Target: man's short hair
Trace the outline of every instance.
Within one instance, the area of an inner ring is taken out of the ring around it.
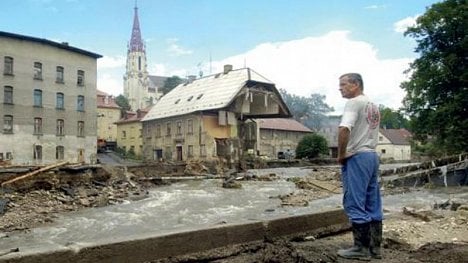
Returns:
[[[364,87],[362,76],[358,73],[346,73],[339,77],[339,79],[344,78],[342,77],[347,77],[347,78],[349,82],[354,84],[358,84],[358,85],[363,91]]]

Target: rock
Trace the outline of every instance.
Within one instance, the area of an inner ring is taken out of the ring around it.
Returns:
[[[90,203],[88,199],[86,198],[80,198],[79,200],[80,204],[86,207],[90,206]]]

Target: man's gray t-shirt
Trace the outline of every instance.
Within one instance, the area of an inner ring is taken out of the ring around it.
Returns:
[[[369,100],[367,96],[363,95],[360,95],[356,97],[349,99],[346,104],[340,125],[340,127],[347,127],[350,131],[350,137],[347,146],[347,150],[346,157],[350,156],[358,152],[369,151],[374,151],[378,142],[378,136],[380,120],[380,115],[378,107]]]

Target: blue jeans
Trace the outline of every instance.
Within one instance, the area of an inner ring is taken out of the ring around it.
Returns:
[[[377,154],[374,152],[360,152],[346,159],[346,163],[342,167],[343,197],[343,203],[344,209],[352,223],[361,224],[373,221],[381,221],[383,218],[381,197],[378,180],[379,160]]]

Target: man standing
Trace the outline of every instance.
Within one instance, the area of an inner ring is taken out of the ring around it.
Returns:
[[[382,237],[382,224],[383,214],[378,179],[379,159],[375,149],[378,142],[378,135],[380,120],[379,108],[369,100],[363,93],[364,84],[361,75],[356,73],[343,74],[339,79],[339,90],[344,98],[349,99],[346,104],[339,128],[338,141],[338,161],[342,166],[343,198],[343,206],[351,222],[354,241],[354,246],[348,249],[339,250],[338,255],[345,258],[362,259],[381,258],[380,248]]]

